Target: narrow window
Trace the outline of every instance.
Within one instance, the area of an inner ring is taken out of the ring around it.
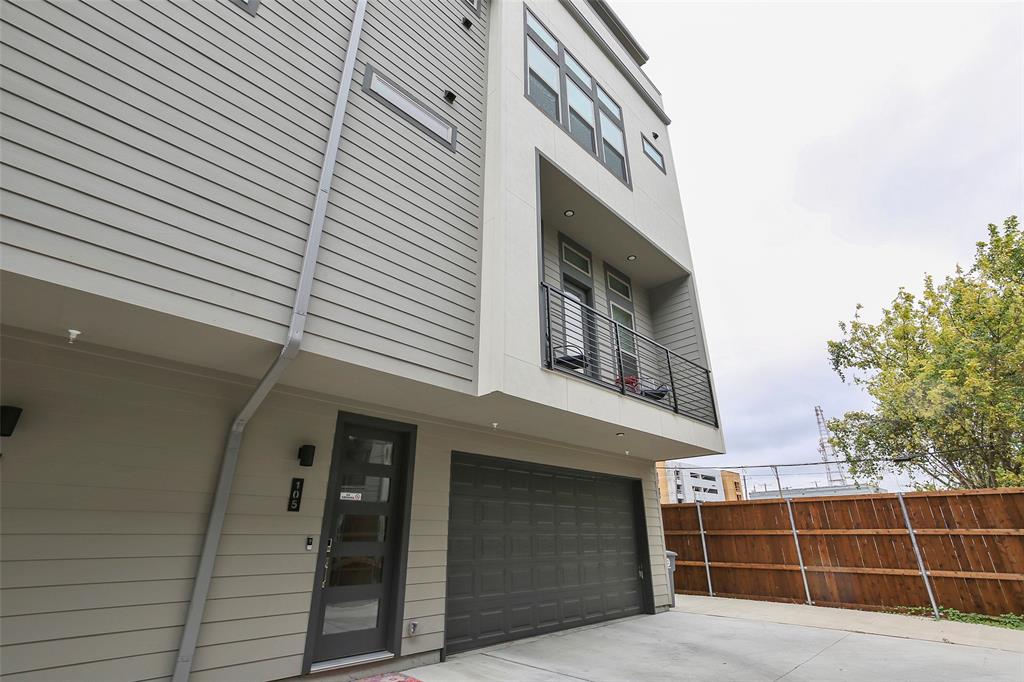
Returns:
[[[594,104],[592,99],[570,79],[566,81],[567,91],[567,98],[569,106],[569,121],[570,135],[589,151],[593,154],[595,150],[594,131]]]
[[[559,47],[558,42],[550,32],[534,17],[532,13],[527,12],[527,25],[551,50],[557,54]]]
[[[629,282],[623,279],[611,271],[607,272],[609,290],[613,291],[627,300],[631,300],[631,286]]]
[[[606,166],[624,182],[627,178],[626,170],[624,136],[621,128],[608,117],[602,109],[600,113],[600,122],[603,141],[603,155]]]
[[[527,38],[528,65],[529,69],[528,93],[532,101],[536,104],[555,121],[559,121],[559,69],[557,64],[536,44],[532,38]]]
[[[625,376],[637,375],[639,370],[635,338],[633,333],[634,327],[634,319],[632,314],[618,305],[611,303],[612,319],[620,325],[619,346],[622,357],[623,372]]]
[[[565,263],[575,268],[589,277],[591,274],[591,263],[589,258],[575,249],[566,242],[562,242],[562,258]]]
[[[566,51],[565,54],[565,62],[570,72],[574,74],[586,88],[591,89],[593,88],[593,80],[589,73],[580,65],[570,53]]]
[[[436,137],[454,150],[457,128],[427,107],[399,86],[391,81],[370,65],[367,69],[363,89],[376,99],[411,122],[422,130]]]
[[[664,157],[645,136],[642,136],[642,145],[645,153],[663,173],[666,171]]]

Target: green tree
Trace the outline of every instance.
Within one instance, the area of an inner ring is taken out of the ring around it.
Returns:
[[[921,487],[969,488],[1024,485],[1024,236],[1014,215],[1000,226],[988,225],[988,242],[978,242],[974,264],[967,272],[959,268],[938,285],[927,275],[920,298],[901,288],[876,325],[862,320],[860,304],[852,322],[839,324],[844,338],[827,343],[832,366],[842,379],[861,386],[873,398],[874,410],[847,412],[842,418],[829,420],[833,446],[850,461],[853,476],[876,480],[887,471],[907,473]]]

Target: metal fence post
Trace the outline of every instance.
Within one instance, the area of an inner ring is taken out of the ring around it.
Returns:
[[[709,592],[709,596],[714,596],[710,571],[708,554],[706,545],[704,525],[702,520],[701,505],[699,500],[695,500],[698,519],[700,530],[700,534],[706,574]]]
[[[940,613],[937,604],[916,538],[916,534],[911,523],[902,492],[896,493],[901,508],[907,530],[909,535],[920,573],[924,582],[926,589],[933,610],[934,618],[940,620]]]
[[[678,401],[678,397],[675,384],[673,368],[671,360],[671,352],[666,348],[665,350],[666,360],[672,394],[674,412],[679,413]]]
[[[801,548],[797,530],[795,525],[795,521],[790,497],[785,499],[790,522],[802,579],[806,597],[806,601],[808,605],[813,605],[811,595],[807,578],[805,565],[802,556]]]

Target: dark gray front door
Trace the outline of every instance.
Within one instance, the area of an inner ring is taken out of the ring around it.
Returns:
[[[637,482],[629,479],[455,452],[452,460],[446,606],[446,649],[450,653],[595,622],[644,612],[646,565],[641,559],[638,519]]]
[[[395,624],[396,594],[401,562],[400,550],[404,523],[405,494],[410,446],[410,433],[339,420],[325,511],[324,536],[321,548],[311,622],[312,650],[311,663],[391,649]]]

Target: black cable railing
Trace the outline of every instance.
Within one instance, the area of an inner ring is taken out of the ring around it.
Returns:
[[[713,426],[717,423],[709,370],[675,353],[664,346],[620,324],[581,301],[571,294],[541,283],[545,330],[545,364],[550,369],[567,373],[657,405]]]

